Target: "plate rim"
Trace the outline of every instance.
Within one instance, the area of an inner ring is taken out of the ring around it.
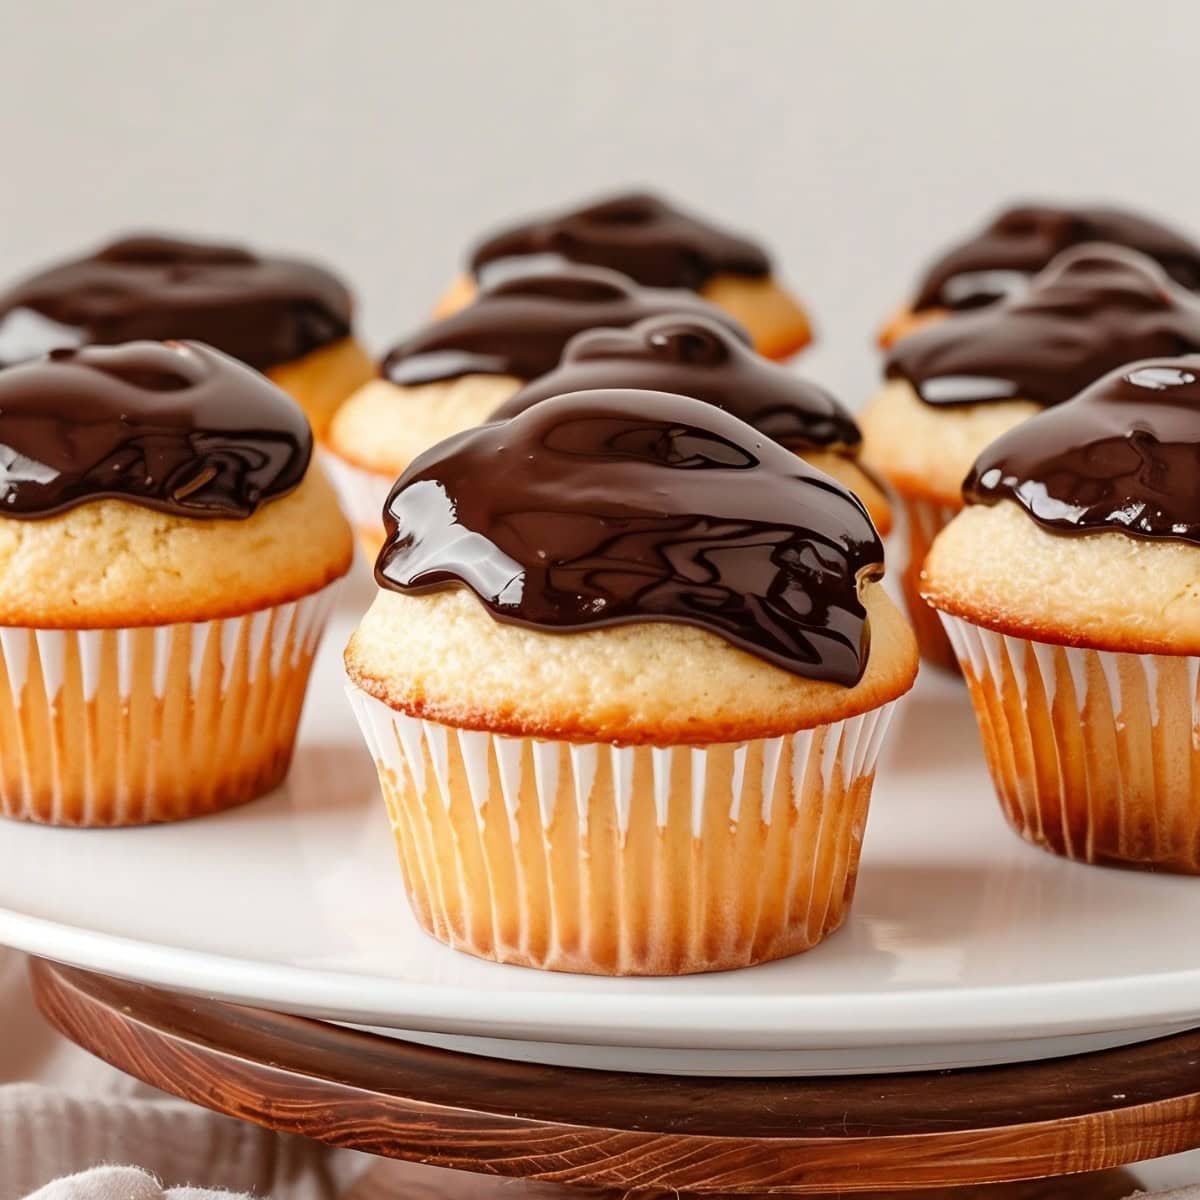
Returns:
[[[1094,980],[1054,981],[1009,988],[1002,986],[810,995],[759,995],[753,1008],[725,994],[677,996],[666,993],[569,994],[506,987],[492,991],[485,1014],[478,1003],[478,990],[320,968],[286,966],[109,934],[0,907],[0,943],[33,955],[152,986],[325,1019],[433,1033],[604,1046],[695,1049],[698,1036],[707,1048],[737,1050],[859,1048],[888,1045],[899,1039],[930,1046],[959,1041],[1002,1042],[1200,1023],[1200,967],[1108,981],[1098,994]],[[563,1004],[570,1004],[570,1022],[562,1021]],[[639,1016],[643,1023],[622,1023],[626,1016]],[[344,1007],[352,994],[357,1002],[354,1008]],[[887,1019],[870,1019],[882,1010]]]

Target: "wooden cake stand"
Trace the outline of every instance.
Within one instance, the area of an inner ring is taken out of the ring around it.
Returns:
[[[30,966],[35,993],[44,1015],[67,1037],[124,1072],[177,1096],[269,1128],[379,1155],[469,1172],[625,1192],[683,1192],[724,1195],[892,1192],[951,1187],[973,1196],[1117,1198],[1134,1190],[1133,1177],[1112,1168],[1200,1146],[1200,1031],[1067,1059],[962,1071],[831,1078],[755,1079],[637,1075],[506,1062],[422,1046],[292,1016],[175,994],[37,960]],[[477,1176],[461,1176],[446,1192],[486,1197],[490,1186]],[[1049,1179],[1056,1182],[996,1188],[977,1185]],[[1100,1170],[1106,1173],[1069,1183],[1056,1177]],[[536,1195],[563,1190],[532,1186]]]

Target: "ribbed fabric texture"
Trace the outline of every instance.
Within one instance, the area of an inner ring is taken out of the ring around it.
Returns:
[[[100,1164],[135,1163],[158,1178],[167,1188],[194,1184],[261,1196],[273,1194],[301,1200],[326,1200],[340,1191],[330,1171],[329,1153],[314,1143],[287,1137],[148,1091],[137,1097],[79,1093],[27,1083],[0,1088],[0,1163],[3,1167],[0,1197],[15,1199],[43,1187],[39,1195],[65,1198],[154,1197],[160,1194],[153,1178],[138,1171],[103,1170],[55,1184],[51,1181]]]
[[[159,1188],[176,1189],[192,1185],[287,1200],[324,1200],[346,1196],[346,1189],[379,1160],[349,1152],[334,1151],[299,1138],[281,1136],[165,1095],[108,1066],[55,1033],[38,1014],[28,985],[25,956],[0,947],[0,1200],[17,1200],[83,1170],[89,1174],[38,1194],[57,1200],[157,1197]],[[136,1164],[144,1173],[109,1170],[97,1175],[88,1169],[112,1164]]]

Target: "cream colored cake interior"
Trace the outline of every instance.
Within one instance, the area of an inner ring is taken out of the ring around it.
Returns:
[[[294,492],[265,504],[249,519],[185,518],[119,500],[95,500],[49,518],[0,520],[0,624],[48,628],[128,626],[217,619],[285,602],[316,590],[348,571],[354,546],[351,532],[325,476],[314,464]]]
[[[1013,501],[1003,501],[993,506],[968,506],[938,536],[925,563],[921,590],[935,607],[988,627],[1046,641],[1141,653],[1200,654],[1200,547],[1177,542],[1143,540],[1117,531],[1070,535],[1056,534],[1037,524]]]
[[[521,380],[508,376],[473,374],[453,379],[402,387],[385,380],[376,380],[364,386],[336,412],[329,434],[329,445],[336,454],[359,467],[395,478],[415,457],[443,439],[484,422],[523,385]]]
[[[856,417],[864,436],[863,461],[900,489],[945,504],[960,504],[962,484],[979,454],[1000,435],[1042,410],[1038,405],[1020,399],[967,405],[935,406],[923,402],[906,380],[890,380]]]
[[[866,673],[854,688],[805,679],[742,650],[709,631],[677,623],[647,622],[569,633],[545,632],[497,622],[466,587],[415,596],[381,590],[345,652],[348,671],[356,684],[398,710],[462,727],[529,736],[642,743],[707,744],[781,735],[863,712],[908,691],[916,671],[916,644],[909,626],[878,583],[868,583],[862,591],[873,635]]]

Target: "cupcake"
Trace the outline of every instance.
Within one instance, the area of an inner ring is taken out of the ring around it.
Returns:
[[[379,378],[362,387],[339,411],[330,428],[326,462],[350,517],[372,557],[383,543],[383,505],[397,477],[418,455],[446,437],[491,419],[498,408],[525,384],[555,368],[567,343],[578,332],[597,326],[624,327],[652,315],[709,316],[746,340],[749,336],[717,307],[684,290],[641,287],[626,277],[600,268],[539,269],[487,285],[465,308],[422,329],[392,349],[383,359]]]
[[[740,967],[808,950],[842,923],[852,896],[877,753],[892,703],[911,686],[917,665],[912,633],[881,587],[882,547],[864,508],[844,487],[714,404],[645,390],[598,390],[552,398],[512,418],[463,432],[421,456],[397,482],[387,505],[388,537],[375,568],[380,591],[345,652],[354,706],[376,761],[414,911],[423,928],[443,942],[481,957],[547,969],[606,974],[678,974]]]
[[[371,362],[353,336],[351,294],[335,276],[315,265],[297,260],[259,256],[239,247],[152,236],[130,236],[96,252],[37,273],[0,294],[0,365],[11,365],[57,348],[76,348],[89,344],[113,345],[140,339],[193,339],[207,343],[266,374],[300,405],[320,437],[338,404],[375,373]]]
[[[903,504],[910,548],[909,563],[901,578],[924,657],[938,665],[954,666],[955,658],[936,617],[920,601],[918,572],[934,536],[961,507],[961,484],[977,455],[998,436],[1047,407],[1060,404],[1114,368],[1140,358],[1200,351],[1200,297],[1175,285],[1156,262],[1138,253],[1111,246],[1084,246],[1063,253],[1018,297],[939,323],[901,339],[887,355],[885,387],[857,417],[864,434],[863,460],[887,481]]]
[[[329,585],[349,568],[353,541],[329,484],[310,464],[313,437],[299,407],[262,375],[199,343],[141,343],[54,351],[48,357],[0,370],[0,702],[0,814],[59,825],[115,826],[189,817],[245,802],[275,787],[286,774],[310,667],[329,604]]]
[[[934,261],[918,284],[915,296],[891,317],[878,338],[885,349],[905,334],[943,317],[992,304],[1023,291],[1032,277],[1065,250],[1081,244],[1103,242],[1130,248],[1154,259],[1178,285],[1190,290],[1200,290],[1200,246],[1186,236],[1144,215],[1108,207],[1076,207],[1024,204],[1006,209],[981,231],[959,244]]]
[[[682,395],[715,404],[801,456],[812,465],[841,482],[862,500],[878,531],[886,537],[891,525],[891,509],[879,484],[858,462],[862,438],[854,419],[828,391],[796,375],[792,370],[758,355],[728,329],[710,319],[672,315],[650,317],[626,329],[598,328],[579,334],[567,345],[558,368],[528,384],[494,413],[492,419],[506,419],[547,398],[576,391],[612,388],[634,388]]]
[[[511,226],[479,243],[471,254],[470,271],[456,282],[438,305],[437,315],[447,315],[468,302],[480,284],[503,275],[534,257],[611,268],[648,287],[691,289],[720,307],[750,332],[756,348],[769,358],[786,359],[812,341],[811,327],[804,309],[774,280],[770,258],[760,245],[678,209],[653,194],[633,192],[616,195],[575,209]]]
[[[996,789],[1009,822],[1026,840],[1074,859],[1200,874],[1200,499],[1200,356],[1147,359],[1114,371],[1070,401],[1008,432],[982,453],[965,482],[966,507],[936,539],[924,570],[922,591],[944,619],[971,693]]]

